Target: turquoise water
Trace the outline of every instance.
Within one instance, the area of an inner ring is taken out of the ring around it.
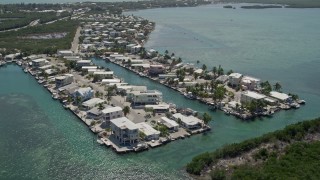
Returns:
[[[0,68],[0,151],[0,179],[65,179],[69,178],[80,179],[185,179],[189,178],[183,170],[183,166],[199,153],[216,149],[228,143],[237,142],[282,128],[287,125],[306,119],[317,118],[320,114],[318,105],[320,101],[318,71],[320,66],[319,35],[317,31],[319,23],[316,19],[320,14],[318,9],[287,9],[251,11],[223,9],[219,9],[209,6],[194,8],[184,8],[158,9],[134,12],[158,20],[155,32],[151,34],[150,40],[147,46],[170,51],[175,48],[174,52],[182,57],[186,61],[193,62],[198,59],[210,67],[221,63],[226,69],[233,69],[265,79],[281,82],[285,90],[292,90],[308,101],[306,105],[297,110],[283,111],[271,118],[259,119],[253,122],[244,122],[222,113],[218,111],[211,114],[214,120],[210,124],[214,129],[205,135],[197,135],[187,139],[176,141],[165,146],[137,154],[117,155],[107,148],[98,146],[95,142],[95,137],[88,128],[57,102],[52,100],[50,94],[33,79],[29,74],[25,74],[17,65],[10,65]],[[207,111],[207,107],[195,101],[187,100],[174,91],[154,82],[136,75],[118,66],[95,58],[94,63],[114,70],[116,75],[124,78],[126,82],[139,85],[146,85],[150,89],[157,89],[163,92],[165,101],[172,102],[181,107],[189,107],[201,112]],[[287,17],[283,24],[293,24],[282,30],[283,26],[280,22],[283,16]],[[230,21],[223,23],[225,19],[237,21],[236,26]],[[202,20],[207,22],[200,26],[196,21]],[[199,39],[204,42],[194,42],[191,38]],[[179,29],[184,31],[188,36],[179,33]],[[215,36],[211,34],[216,31],[221,32]],[[271,35],[263,37],[269,30]],[[296,35],[290,35],[291,31],[296,31]],[[292,27],[299,27],[299,33]],[[214,23],[207,21],[211,19],[215,19]],[[272,29],[276,29],[280,33],[275,33]],[[272,48],[276,53],[269,53]],[[211,45],[208,52],[207,43]],[[175,18],[180,19],[174,23]],[[256,47],[254,51],[250,48]]]

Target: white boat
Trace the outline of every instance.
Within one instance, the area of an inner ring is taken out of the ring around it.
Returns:
[[[97,138],[97,142],[101,145],[104,145],[104,142],[102,140],[98,139]]]

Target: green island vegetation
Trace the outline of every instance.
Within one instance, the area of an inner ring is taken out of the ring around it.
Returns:
[[[70,16],[70,12],[55,13],[57,12],[19,12],[5,11],[5,13],[1,14],[0,15],[1,26],[0,27],[0,31],[8,30],[23,27],[28,25],[33,21],[39,20],[38,24],[41,24],[56,20],[62,18],[69,16]]]
[[[244,141],[240,143],[234,143],[223,147],[213,152],[207,152],[194,157],[190,163],[188,163],[186,169],[188,173],[196,175],[207,175],[205,171],[206,171],[212,167],[216,167],[210,172],[211,179],[313,179],[311,178],[319,179],[320,173],[317,171],[319,166],[320,144],[319,140],[320,124],[320,118],[301,122],[287,126],[282,130],[278,130],[274,132],[268,133],[262,136]],[[246,155],[252,157],[252,160],[248,160],[239,165],[224,166],[218,166],[220,160],[237,159],[242,159]]]
[[[58,49],[70,49],[72,40],[73,40],[75,33],[79,23],[77,21],[67,20],[63,20],[48,24],[31,27],[29,27],[16,31],[0,32],[0,48],[6,49],[5,54],[8,54],[15,51],[17,49],[23,52],[31,54],[35,53],[36,54],[52,54],[56,53]],[[42,35],[53,34],[56,33],[66,33],[65,37],[57,38],[37,39],[27,38],[23,38],[29,36],[37,36]]]
[[[316,0],[220,0],[219,3],[251,3],[268,4],[275,4],[288,5],[284,7],[291,8],[319,8],[320,6],[320,1]]]
[[[241,6],[241,8],[246,9],[259,9],[274,8],[282,8],[282,6],[278,5],[252,5],[250,6]]]

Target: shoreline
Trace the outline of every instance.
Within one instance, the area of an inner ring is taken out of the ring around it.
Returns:
[[[125,150],[106,138],[102,136],[101,135],[101,131],[95,129],[97,128],[93,126],[91,126],[91,121],[85,118],[85,117],[80,111],[79,113],[76,107],[72,105],[65,105],[67,104],[63,101],[64,100],[59,98],[55,89],[49,87],[46,83],[44,84],[40,83],[41,79],[39,81],[39,79],[36,72],[35,72],[30,69],[26,72],[26,68],[21,67],[24,66],[19,60],[11,60],[13,61],[8,61],[3,64],[5,67],[8,62],[8,64],[12,64],[20,66],[23,71],[25,69],[25,71],[25,72],[29,74],[37,81],[39,85],[46,89],[52,96],[52,100],[54,101],[59,100],[60,104],[67,110],[69,111],[85,124],[90,130],[91,132],[99,137],[96,142],[101,145],[105,145],[107,147],[111,147],[116,154],[121,154],[133,152],[140,152],[158,147],[162,146],[175,140],[188,138],[193,135],[200,134],[210,130],[212,129],[208,126],[204,127],[204,128],[186,135],[182,136],[178,136],[174,138],[168,139],[160,143],[154,144],[150,142],[145,145],[148,145],[143,148],[135,148],[125,149]]]

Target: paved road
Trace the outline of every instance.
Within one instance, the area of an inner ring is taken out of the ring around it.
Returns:
[[[75,36],[72,43],[71,51],[75,52],[73,53],[78,53],[79,40],[81,28],[80,25],[77,29]]]

